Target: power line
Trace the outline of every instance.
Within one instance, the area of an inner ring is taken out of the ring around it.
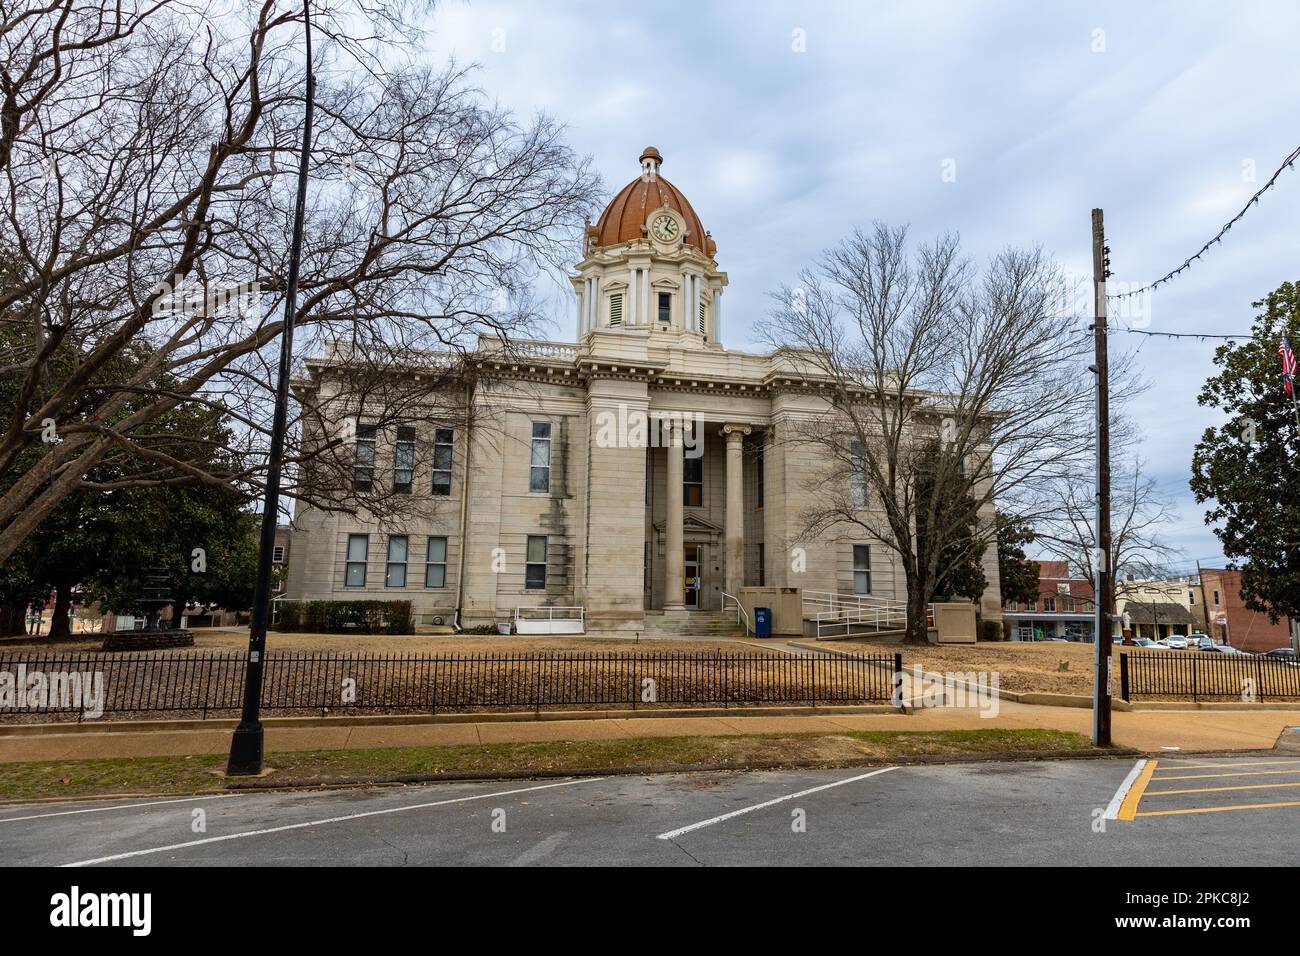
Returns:
[[[1288,155],[1266,183],[1252,196],[1238,214],[1226,223],[1214,237],[1208,241],[1193,255],[1187,259],[1182,264],[1159,279],[1141,288],[1121,293],[1107,295],[1108,299],[1121,299],[1152,290],[1162,284],[1166,283],[1190,267],[1190,265],[1208,251],[1211,246],[1221,241],[1231,227],[1243,218],[1252,205],[1256,204],[1264,192],[1273,187],[1281,173],[1292,166],[1300,156],[1300,146]]]

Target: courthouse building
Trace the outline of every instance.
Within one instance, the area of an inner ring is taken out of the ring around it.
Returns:
[[[719,269],[716,242],[684,194],[660,174],[660,152],[646,148],[638,176],[620,190],[585,236],[584,255],[571,279],[576,301],[575,343],[481,340],[474,358],[488,374],[472,394],[472,426],[430,421],[401,435],[373,435],[361,415],[356,423],[375,482],[393,481],[428,507],[409,523],[298,506],[286,596],[296,599],[410,599],[420,623],[488,624],[511,617],[517,607],[581,607],[591,630],[641,628],[666,610],[676,617],[721,609],[724,596],[748,586],[788,587],[902,601],[906,590],[892,553],[877,542],[833,536],[802,542],[800,517],[827,468],[815,449],[781,440],[798,421],[826,409],[816,383],[784,357],[725,348],[729,323],[754,319],[726,313],[727,274]],[[983,562],[989,584],[981,608],[986,618],[1001,617],[995,547]],[[328,357],[310,363],[310,388],[323,388],[335,366]]]

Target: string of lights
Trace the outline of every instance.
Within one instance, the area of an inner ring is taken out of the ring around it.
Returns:
[[[1187,259],[1179,266],[1155,281],[1138,289],[1107,295],[1107,299],[1117,300],[1144,293],[1170,281],[1188,268],[1214,245],[1220,242],[1231,228],[1246,215],[1252,205],[1257,204],[1263,193],[1272,188],[1282,172],[1292,167],[1300,156],[1300,146],[1288,155],[1266,183],[1250,198],[1237,215],[1227,222],[1213,238],[1208,241],[1193,255]]]

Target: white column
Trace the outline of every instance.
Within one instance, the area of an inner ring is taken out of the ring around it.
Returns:
[[[580,341],[582,337],[584,330],[583,296],[581,291],[575,291],[576,304],[577,308],[576,321],[576,336],[575,341]]]
[[[684,610],[684,540],[683,529],[684,515],[683,494],[684,460],[682,422],[669,419],[663,425],[668,438],[667,443],[665,545],[666,552],[664,610]]]
[[[599,277],[593,276],[591,280],[592,286],[592,307],[591,311],[592,321],[592,327],[595,328],[601,326],[600,303],[600,281]]]
[[[752,431],[751,426],[740,424],[726,424],[720,431],[726,442],[726,456],[725,555],[725,591],[737,598],[744,579],[743,480],[743,437]]]
[[[589,276],[584,282],[583,300],[584,306],[584,331],[590,331],[593,326],[592,317],[592,304],[591,285],[592,281]]]
[[[699,312],[701,297],[701,283],[702,277],[695,275],[692,282],[692,327],[696,332],[700,331],[699,316]]]
[[[638,302],[637,295],[637,281],[639,269],[630,266],[629,271],[628,300],[625,306],[624,324],[629,325],[637,325]]]
[[[715,329],[714,336],[714,341],[720,345],[722,344],[722,321],[721,298],[723,290],[720,286],[714,291],[713,302],[713,316]]]
[[[647,266],[643,271],[643,282],[642,286],[643,306],[643,322],[647,325],[654,325],[657,318],[652,310],[654,304],[652,299],[651,286],[651,270]]]

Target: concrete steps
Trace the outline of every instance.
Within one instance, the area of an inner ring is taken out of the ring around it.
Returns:
[[[722,639],[744,637],[743,628],[730,616],[714,611],[689,612],[666,615],[661,611],[646,611],[644,636],[664,638]]]

